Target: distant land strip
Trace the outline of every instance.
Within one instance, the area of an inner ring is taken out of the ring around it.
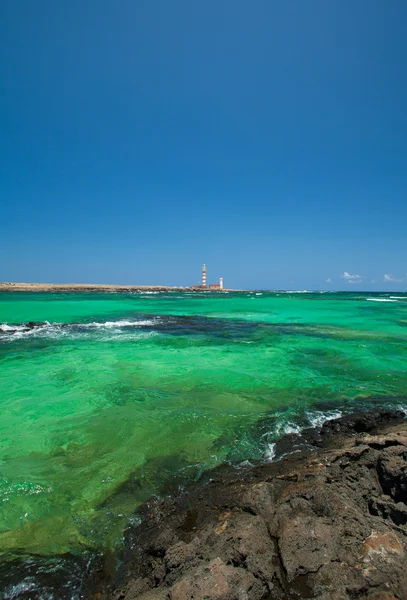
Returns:
[[[155,285],[125,285],[103,284],[90,284],[74,283],[64,284],[40,283],[5,282],[0,282],[0,292],[19,291],[28,292],[113,292],[156,291],[175,291],[179,292],[192,290],[192,288],[171,286]],[[233,291],[245,291],[243,290],[236,290],[224,289],[222,290],[210,290],[218,292]],[[210,288],[203,290],[195,287],[192,291],[209,291]]]

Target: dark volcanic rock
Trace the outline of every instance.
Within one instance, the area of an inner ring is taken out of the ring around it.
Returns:
[[[32,321],[25,323],[25,327],[28,329],[32,329],[46,325],[46,322],[35,322]]]
[[[339,433],[343,435],[353,435],[359,433],[365,433],[377,430],[384,426],[386,426],[399,423],[404,418],[404,413],[399,410],[376,410],[369,412],[354,413],[338,418],[327,421],[321,428],[321,436],[325,436]]]
[[[99,597],[126,600],[267,600],[318,598],[322,600],[376,600],[407,599],[407,576],[405,567],[407,555],[407,426],[398,411],[380,411],[372,414],[351,416],[325,424],[317,441],[326,447],[306,452],[297,452],[277,462],[245,470],[219,469],[207,475],[185,493],[162,501],[154,500],[144,507],[142,525],[128,532],[122,570],[113,589],[101,592]]]

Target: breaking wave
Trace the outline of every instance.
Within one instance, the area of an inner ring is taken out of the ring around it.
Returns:
[[[264,460],[271,462],[275,460],[279,460],[288,453],[298,452],[299,448],[294,444],[289,452],[277,456],[276,442],[287,435],[291,435],[298,436],[299,441],[303,431],[311,428],[315,429],[319,429],[328,421],[343,416],[344,412],[339,410],[330,410],[326,411],[318,410],[306,411],[302,416],[298,415],[293,415],[288,419],[282,415],[277,418],[277,422],[273,428],[262,435],[264,442]]]
[[[56,338],[63,336],[82,336],[99,330],[114,333],[128,332],[128,331],[151,327],[158,323],[159,317],[152,319],[132,320],[126,319],[114,321],[107,321],[84,323],[73,323],[67,324],[63,323],[37,322],[29,322],[20,324],[4,323],[0,323],[0,340],[5,341],[10,341],[25,338],[35,337]]]
[[[391,297],[392,298],[366,298],[367,301],[382,302],[397,302],[399,301],[395,299]]]
[[[157,322],[154,320],[141,320],[137,321],[123,320],[119,320],[117,321],[93,322],[85,324],[81,324],[80,327],[85,328],[97,328],[95,329],[104,328],[108,329],[113,328],[119,328],[138,327],[154,325]]]

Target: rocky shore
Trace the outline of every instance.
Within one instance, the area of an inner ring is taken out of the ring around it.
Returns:
[[[407,422],[402,411],[378,410],[327,421],[321,428],[284,436],[275,444],[273,461],[266,464],[225,466],[207,473],[185,490],[163,499],[152,499],[139,511],[140,525],[129,528],[125,535],[124,549],[120,557],[86,552],[80,557],[69,554],[54,557],[21,555],[0,561],[0,599],[71,600],[299,600],[310,598],[325,600],[407,600]]]
[[[151,501],[143,508],[141,525],[127,532],[122,564],[113,584],[103,584],[96,597],[112,600],[267,600],[316,598],[327,600],[402,600],[407,598],[407,424],[401,411],[377,411],[328,421],[321,429],[304,431],[300,436],[286,436],[276,443],[274,462],[256,466],[224,467],[208,474],[177,497]]]

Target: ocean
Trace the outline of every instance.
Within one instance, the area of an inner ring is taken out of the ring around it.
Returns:
[[[285,432],[293,432],[349,411],[377,406],[407,408],[407,294],[281,292],[202,293],[198,292],[88,293],[17,293],[0,293],[0,558],[4,561],[17,556],[52,558],[69,554],[120,552],[125,527],[137,521],[136,508],[153,495],[163,496],[196,479],[205,470],[221,464],[273,459],[273,442]]]

